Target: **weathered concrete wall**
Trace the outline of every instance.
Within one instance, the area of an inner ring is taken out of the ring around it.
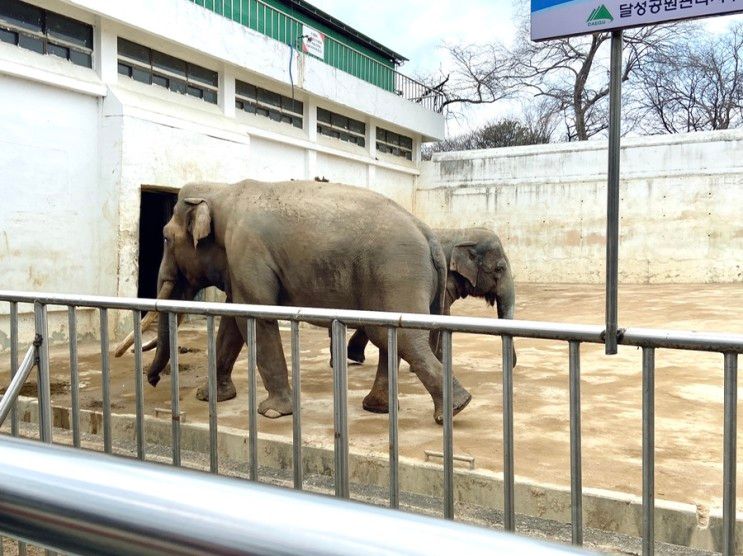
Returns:
[[[595,283],[604,281],[607,143],[594,141],[585,143],[535,146],[438,154],[424,166],[416,188],[415,213],[433,227],[488,226],[497,232],[504,241],[518,281]],[[743,200],[743,130],[624,139],[621,154],[620,218],[620,280],[629,283],[674,283],[743,282],[743,230],[739,215]]]

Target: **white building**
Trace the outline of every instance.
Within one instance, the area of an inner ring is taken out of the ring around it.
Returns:
[[[160,231],[176,189],[192,180],[235,181],[248,177],[268,180],[325,178],[379,190],[412,209],[415,180],[420,170],[420,142],[444,137],[444,121],[421,86],[394,72],[402,57],[301,0],[29,0],[0,0],[0,169],[4,181],[0,212],[0,289],[128,296],[152,296],[161,247]]]

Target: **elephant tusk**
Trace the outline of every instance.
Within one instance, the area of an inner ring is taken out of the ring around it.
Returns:
[[[142,351],[144,352],[149,351],[157,347],[158,342],[157,341],[157,336],[146,343],[142,346]]]
[[[134,333],[133,331],[127,335],[127,337],[118,344],[114,352],[116,358],[121,357],[134,342]],[[158,291],[157,299],[165,299],[169,298],[174,288],[173,282],[167,281],[162,284],[159,293]],[[141,331],[143,332],[149,329],[152,324],[158,317],[158,313],[153,311],[147,313],[141,322]]]
[[[157,347],[158,343],[157,337],[154,337],[142,346],[142,351],[144,352],[149,351]],[[185,316],[184,314],[179,314],[177,322],[179,327]]]
[[[134,342],[134,333],[132,330],[117,346],[114,352],[114,357],[121,357]],[[142,332],[148,330],[152,324],[158,317],[158,313],[153,311],[147,313],[141,322],[141,328]]]

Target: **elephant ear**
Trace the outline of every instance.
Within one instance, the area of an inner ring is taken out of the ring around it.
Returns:
[[[194,247],[197,247],[198,241],[208,236],[211,231],[211,216],[209,207],[205,199],[199,198],[187,198],[183,201],[192,208],[188,211],[188,229],[193,238]]]
[[[462,242],[453,247],[451,259],[449,266],[450,271],[456,272],[462,276],[474,287],[476,287],[479,269],[477,264],[475,251],[473,248],[477,242]]]

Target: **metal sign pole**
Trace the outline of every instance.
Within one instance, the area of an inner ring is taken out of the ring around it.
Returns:
[[[605,354],[617,354],[618,307],[618,254],[619,232],[619,187],[620,165],[621,96],[622,50],[623,41],[621,30],[612,31],[611,44],[609,118],[608,171],[607,210],[606,277],[606,307]]]

